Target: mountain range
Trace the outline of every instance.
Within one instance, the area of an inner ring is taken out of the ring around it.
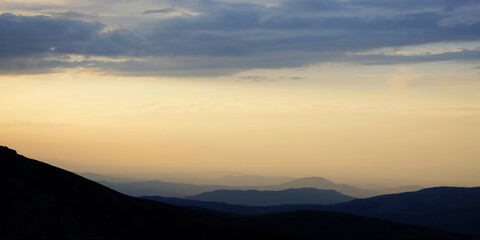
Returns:
[[[77,174],[94,181],[103,181],[115,183],[121,183],[160,180],[165,182],[202,185],[220,185],[237,186],[252,186],[275,185],[282,184],[295,179],[295,178],[284,176],[269,176],[246,174],[231,172],[217,171],[219,172],[206,172],[194,173],[170,172],[148,173],[140,175],[124,174],[111,174],[107,175],[90,172],[79,172]]]
[[[329,211],[340,212],[372,217],[380,219],[439,229],[466,234],[480,236],[480,188],[439,187],[423,189],[419,191],[385,195],[364,199],[356,199],[348,202],[330,205],[288,204],[273,206],[256,206],[256,207],[215,202],[201,201],[197,201],[190,199],[168,198],[156,196],[142,197],[144,198],[176,205],[201,207],[217,211],[245,214],[271,213],[302,210]]]
[[[385,221],[343,213],[307,211],[301,211],[256,215],[238,215],[215,212],[204,209],[175,206],[127,196],[67,171],[20,155],[6,147],[0,147],[0,185],[2,192],[0,199],[0,240],[19,239],[150,239],[154,238],[183,239],[321,239],[479,239],[473,237],[425,228]]]
[[[218,190],[243,190],[276,191],[294,188],[313,188],[329,190],[334,190],[342,194],[358,198],[365,198],[385,194],[419,190],[423,187],[415,185],[404,186],[393,188],[364,189],[345,184],[337,184],[321,177],[315,177],[299,178],[276,185],[237,186],[225,185],[223,181],[218,182],[223,184],[212,185],[177,183],[154,180],[144,181],[128,181],[126,182],[112,181],[117,179],[107,176],[103,177],[89,173],[84,175],[87,178],[92,177],[92,179],[102,184],[125,194],[132,196],[152,196],[175,197],[182,198],[207,192]],[[236,178],[240,178],[238,175]]]

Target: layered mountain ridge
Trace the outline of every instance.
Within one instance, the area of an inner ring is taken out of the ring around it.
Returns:
[[[14,151],[5,147],[0,147],[0,186],[2,190],[0,218],[0,240],[19,239],[149,239],[153,238],[200,239],[316,239],[322,238],[333,239],[477,239],[472,237],[419,227],[388,222],[349,214],[329,212],[301,211],[287,212],[278,214],[244,215],[227,214],[196,208],[179,207],[127,196],[65,170],[19,155]]]

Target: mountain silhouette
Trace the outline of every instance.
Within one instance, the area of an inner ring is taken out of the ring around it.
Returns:
[[[307,210],[307,209],[300,207],[304,205],[292,205],[270,206],[251,206],[232,204],[228,204],[224,202],[215,202],[195,200],[180,198],[169,197],[155,196],[142,196],[141,199],[146,199],[169,204],[180,206],[203,208],[215,211],[223,212],[228,213],[247,214],[274,213],[290,211],[301,210]],[[312,205],[315,206],[320,206],[321,210],[325,209],[323,205]],[[292,208],[283,208],[286,206],[295,206]]]
[[[424,187],[417,185],[404,185],[406,186],[402,186],[387,188],[382,188],[370,189],[373,191],[383,193],[379,195],[393,194],[398,193],[411,192],[418,191],[424,189]]]
[[[0,200],[1,212],[0,239],[146,239],[160,232],[166,236],[175,236],[182,238],[196,237],[206,239],[214,236],[208,231],[208,227],[192,220],[190,216],[193,212],[186,211],[182,208],[140,200],[118,193],[101,185],[64,170],[19,155],[13,150],[0,146],[0,186],[2,190],[2,196]],[[229,235],[218,231],[219,235]]]
[[[380,219],[428,227],[454,232],[472,235],[480,236],[480,188],[436,187],[413,192],[386,195],[363,199],[358,199],[343,203],[332,205],[315,205],[299,204],[268,206],[250,206],[204,201],[199,201],[175,198],[166,198],[155,196],[144,197],[144,198],[166,203],[182,206],[189,206],[200,207],[223,212],[246,214],[273,213],[301,210],[328,211],[340,212],[372,217]]]
[[[455,232],[480,236],[480,187],[469,188],[453,187],[436,187],[424,189],[419,191],[379,196],[366,199],[358,199],[350,202],[338,204],[328,209],[331,210],[367,216],[393,221],[435,228]]]
[[[407,239],[477,239],[472,237],[419,227],[382,221],[370,218],[341,213],[300,211],[277,214],[251,215],[239,215],[225,214],[197,208],[186,208],[130,197],[122,194],[72,173],[41,162],[24,157],[5,147],[0,147],[0,185],[2,192],[0,199],[0,240],[16,239],[137,239],[268,239]]]
[[[363,189],[352,186],[345,184],[337,184],[326,179],[321,177],[307,177],[303,178],[299,178],[279,185],[279,188],[283,189],[288,188],[303,188],[307,187],[321,189],[331,189],[343,194],[355,197],[356,198],[364,198],[373,196],[381,194],[381,192],[370,190]]]
[[[299,178],[279,185],[265,185],[237,186],[225,185],[237,179],[243,179],[242,182],[246,181],[244,176],[233,177],[227,176],[225,181],[221,178],[217,179],[217,183],[222,183],[214,185],[194,184],[168,182],[156,180],[142,181],[118,181],[118,178],[89,173],[82,173],[81,175],[98,182],[106,186],[128,195],[133,196],[152,196],[175,197],[180,198],[217,190],[243,190],[276,191],[294,188],[313,188],[329,190],[334,190],[342,194],[358,198],[363,198],[392,193],[418,190],[423,187],[417,186],[405,186],[393,188],[371,189],[365,189],[359,188],[345,184],[336,184],[324,178],[316,177]],[[254,180],[262,177],[255,176]]]
[[[289,204],[331,204],[349,201],[355,199],[353,198],[339,193],[333,190],[323,190],[312,188],[302,188],[300,189],[290,189],[278,191],[238,190],[217,190],[215,191],[202,193],[194,196],[187,197],[186,199],[215,202],[222,202],[230,204],[234,204],[252,206],[263,206]]]
[[[281,176],[246,175],[226,173],[228,175],[216,176],[200,177],[193,174],[189,175],[184,173],[178,173],[179,176],[175,176],[173,172],[168,174],[162,173],[143,175],[128,175],[123,174],[109,175],[101,174],[90,172],[78,172],[77,174],[88,179],[99,182],[102,181],[112,183],[126,183],[141,182],[158,181],[166,183],[177,183],[193,185],[219,185],[236,187],[251,186],[265,186],[282,184],[295,179],[291,177]],[[213,172],[216,175],[223,173],[221,172],[217,173]],[[205,175],[210,172],[204,172]]]

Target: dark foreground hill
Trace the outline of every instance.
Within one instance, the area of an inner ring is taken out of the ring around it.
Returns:
[[[194,213],[178,207],[138,200],[116,192],[98,184],[61,169],[17,155],[15,151],[0,146],[0,186],[2,190],[0,218],[0,239],[146,239],[157,234],[164,236],[176,236],[180,239],[193,237],[204,239],[215,237],[218,229],[212,230],[189,216]],[[229,234],[218,231],[218,236],[225,236]]]
[[[350,202],[339,204],[324,210],[331,210],[378,218],[393,221],[423,226],[455,232],[480,236],[480,187],[471,188],[449,187],[435,187],[413,192],[386,195],[374,197],[366,199],[358,199]]]
[[[252,206],[263,206],[289,204],[331,204],[345,202],[355,199],[352,197],[341,194],[333,190],[325,190],[313,188],[301,188],[299,189],[290,189],[278,191],[239,190],[217,190],[215,191],[202,193],[194,196],[187,197],[186,199],[215,202],[224,202],[230,204],[234,204]]]
[[[475,239],[470,237],[424,228],[392,223],[374,219],[339,213],[302,211],[252,216],[228,215],[206,210],[180,207],[129,197],[69,172],[19,155],[14,151],[5,147],[0,147],[0,186],[2,193],[0,200],[0,239],[123,239],[302,239]]]
[[[247,214],[272,213],[301,210],[330,211],[340,212],[372,217],[380,219],[422,226],[460,233],[472,235],[480,236],[480,188],[437,187],[422,190],[415,192],[411,192],[379,196],[366,199],[358,199],[348,202],[332,205],[317,205],[297,204],[257,207],[241,205],[235,205],[224,203],[191,200],[175,198],[166,198],[155,196],[143,198],[181,206],[189,206],[200,207],[223,212]]]

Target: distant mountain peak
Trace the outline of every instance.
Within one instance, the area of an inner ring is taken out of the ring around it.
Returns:
[[[299,178],[283,184],[281,185],[296,185],[301,184],[306,186],[310,186],[312,187],[316,185],[320,184],[323,186],[327,186],[332,187],[336,185],[336,184],[332,182],[325,178],[321,177],[305,177],[303,178]]]

